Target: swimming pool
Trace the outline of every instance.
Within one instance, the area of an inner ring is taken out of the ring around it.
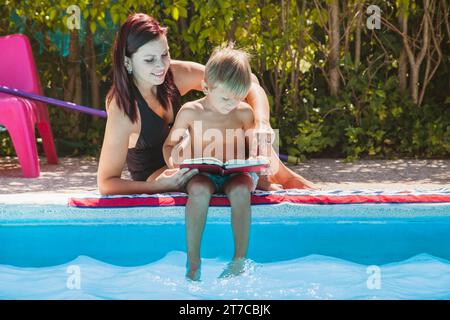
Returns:
[[[450,299],[450,204],[388,204],[304,205],[283,204],[254,206],[253,213],[248,268],[244,275],[229,279],[217,279],[233,253],[229,208],[214,207],[210,209],[202,244],[203,269],[201,283],[192,283],[184,280],[185,242],[183,207],[148,208],[84,209],[53,205],[25,206],[5,205],[0,207],[0,298],[19,299],[25,298],[40,299],[84,298],[93,299],[344,299]]]

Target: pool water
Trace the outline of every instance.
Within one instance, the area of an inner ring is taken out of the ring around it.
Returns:
[[[248,260],[244,275],[223,280],[218,278],[232,255],[233,245],[229,208],[211,208],[202,242],[202,281],[197,284],[184,279],[186,255],[183,207],[160,208],[80,209],[61,206],[0,206],[0,299],[263,299],[450,299],[450,205],[389,204],[385,205],[284,205],[254,206]]]

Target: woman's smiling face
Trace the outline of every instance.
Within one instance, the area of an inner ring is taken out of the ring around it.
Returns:
[[[167,72],[170,66],[170,57],[169,48],[166,36],[161,35],[156,39],[148,42],[140,47],[138,49],[131,57],[132,74],[138,83],[142,83],[153,86],[163,84]]]

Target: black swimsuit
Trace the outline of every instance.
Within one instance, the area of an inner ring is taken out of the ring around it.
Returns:
[[[141,127],[140,134],[135,147],[128,149],[127,158],[127,166],[133,180],[140,181],[145,181],[155,171],[166,165],[164,160],[162,151],[163,145],[173,123],[168,124],[150,108],[141,94],[137,87],[133,85],[134,91],[134,95],[136,98],[141,121]],[[177,89],[176,96],[172,101],[173,114],[174,120],[180,107],[180,94]]]

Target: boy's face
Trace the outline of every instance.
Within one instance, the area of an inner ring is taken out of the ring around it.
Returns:
[[[222,114],[228,114],[238,106],[240,102],[244,100],[246,96],[242,97],[239,97],[230,92],[230,91],[221,84],[218,84],[213,87],[209,86],[207,88],[207,95],[210,101],[213,108],[217,111]]]

